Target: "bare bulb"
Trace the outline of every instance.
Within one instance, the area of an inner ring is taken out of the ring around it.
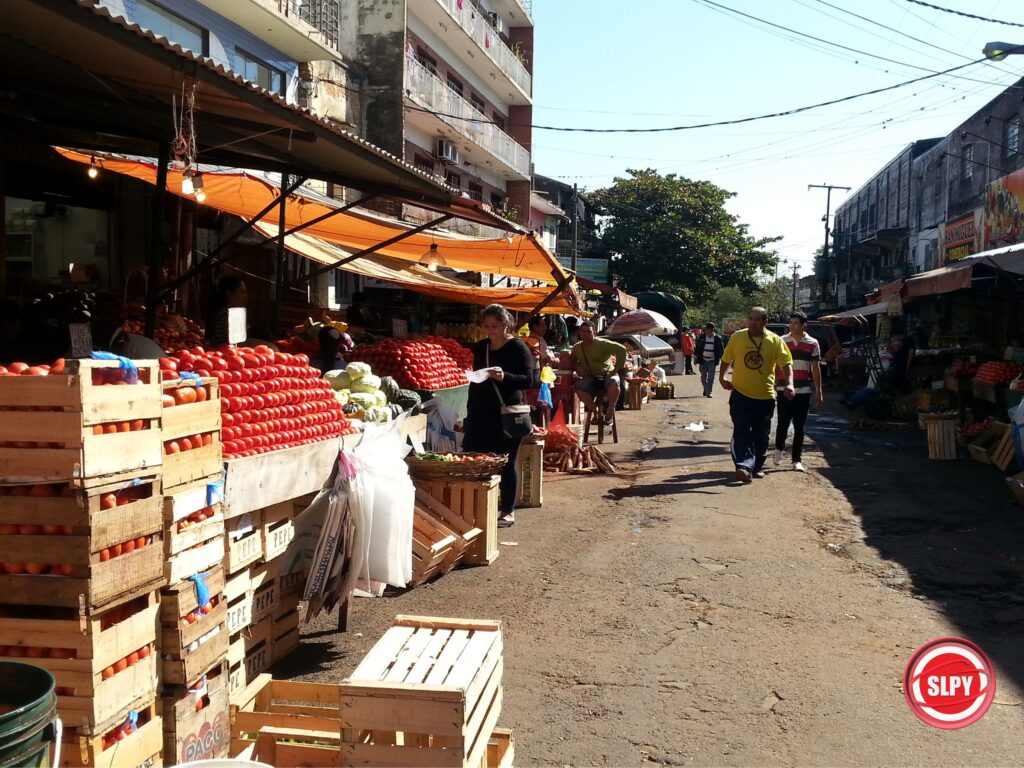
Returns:
[[[195,192],[195,198],[198,203],[204,203],[207,197],[205,191],[201,188]]]
[[[96,179],[99,174],[97,167],[91,164],[87,171],[88,178],[92,179]]]

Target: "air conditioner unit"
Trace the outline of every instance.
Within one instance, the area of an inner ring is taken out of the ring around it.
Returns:
[[[436,144],[435,155],[442,163],[449,164],[457,164],[460,160],[458,149],[453,143],[445,139],[438,138]]]

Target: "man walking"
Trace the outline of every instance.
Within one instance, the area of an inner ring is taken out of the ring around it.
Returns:
[[[776,368],[782,369],[786,383],[780,396],[790,399],[794,396],[792,356],[788,347],[779,336],[766,329],[767,311],[762,307],[754,307],[749,311],[747,328],[738,331],[732,335],[722,357],[719,380],[723,388],[731,391],[729,403],[733,424],[732,455],[736,470],[736,478],[748,484],[754,477],[763,479],[770,438],[771,422],[775,405],[775,388]],[[732,381],[726,380],[726,374],[731,368],[733,373]]]
[[[782,337],[790,351],[793,361],[793,385],[795,393],[791,399],[787,398],[781,387],[777,401],[778,407],[778,420],[773,464],[778,465],[783,461],[786,437],[791,423],[794,429],[792,452],[793,469],[803,473],[805,469],[801,461],[805,424],[812,401],[820,408],[823,401],[822,389],[821,356],[819,344],[815,338],[806,333],[807,317],[802,311],[794,311],[789,318],[789,333]]]
[[[690,329],[684,328],[681,334],[680,347],[685,363],[685,375],[694,375],[693,364],[693,358],[695,351],[695,339],[694,335]]]
[[[724,351],[724,345],[722,339],[716,332],[715,323],[708,322],[702,335],[698,336],[695,343],[695,349],[699,367],[704,397],[711,398],[716,370],[722,358]]]

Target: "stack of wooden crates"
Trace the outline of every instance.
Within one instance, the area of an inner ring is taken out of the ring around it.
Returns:
[[[29,661],[50,670],[56,679],[58,712],[64,724],[61,764],[71,766],[162,765],[163,727],[158,705],[159,645],[159,590],[165,585],[162,506],[161,393],[157,364],[140,362],[136,368],[122,368],[117,361],[69,361],[63,374],[0,377],[0,564],[0,658]]]
[[[163,385],[163,411],[165,570],[168,585],[161,593],[160,617],[161,631],[162,697],[164,720],[164,758],[167,765],[226,756],[228,745],[227,653],[228,645],[224,560],[223,468],[219,388],[216,379],[166,381]]]

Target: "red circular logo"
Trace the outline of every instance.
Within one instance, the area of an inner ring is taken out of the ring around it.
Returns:
[[[905,668],[903,682],[904,695],[911,710],[924,722],[940,729],[958,729],[974,723],[986,713],[994,698],[996,686],[993,668],[988,658],[977,645],[961,638],[945,637],[925,643],[914,653]]]

